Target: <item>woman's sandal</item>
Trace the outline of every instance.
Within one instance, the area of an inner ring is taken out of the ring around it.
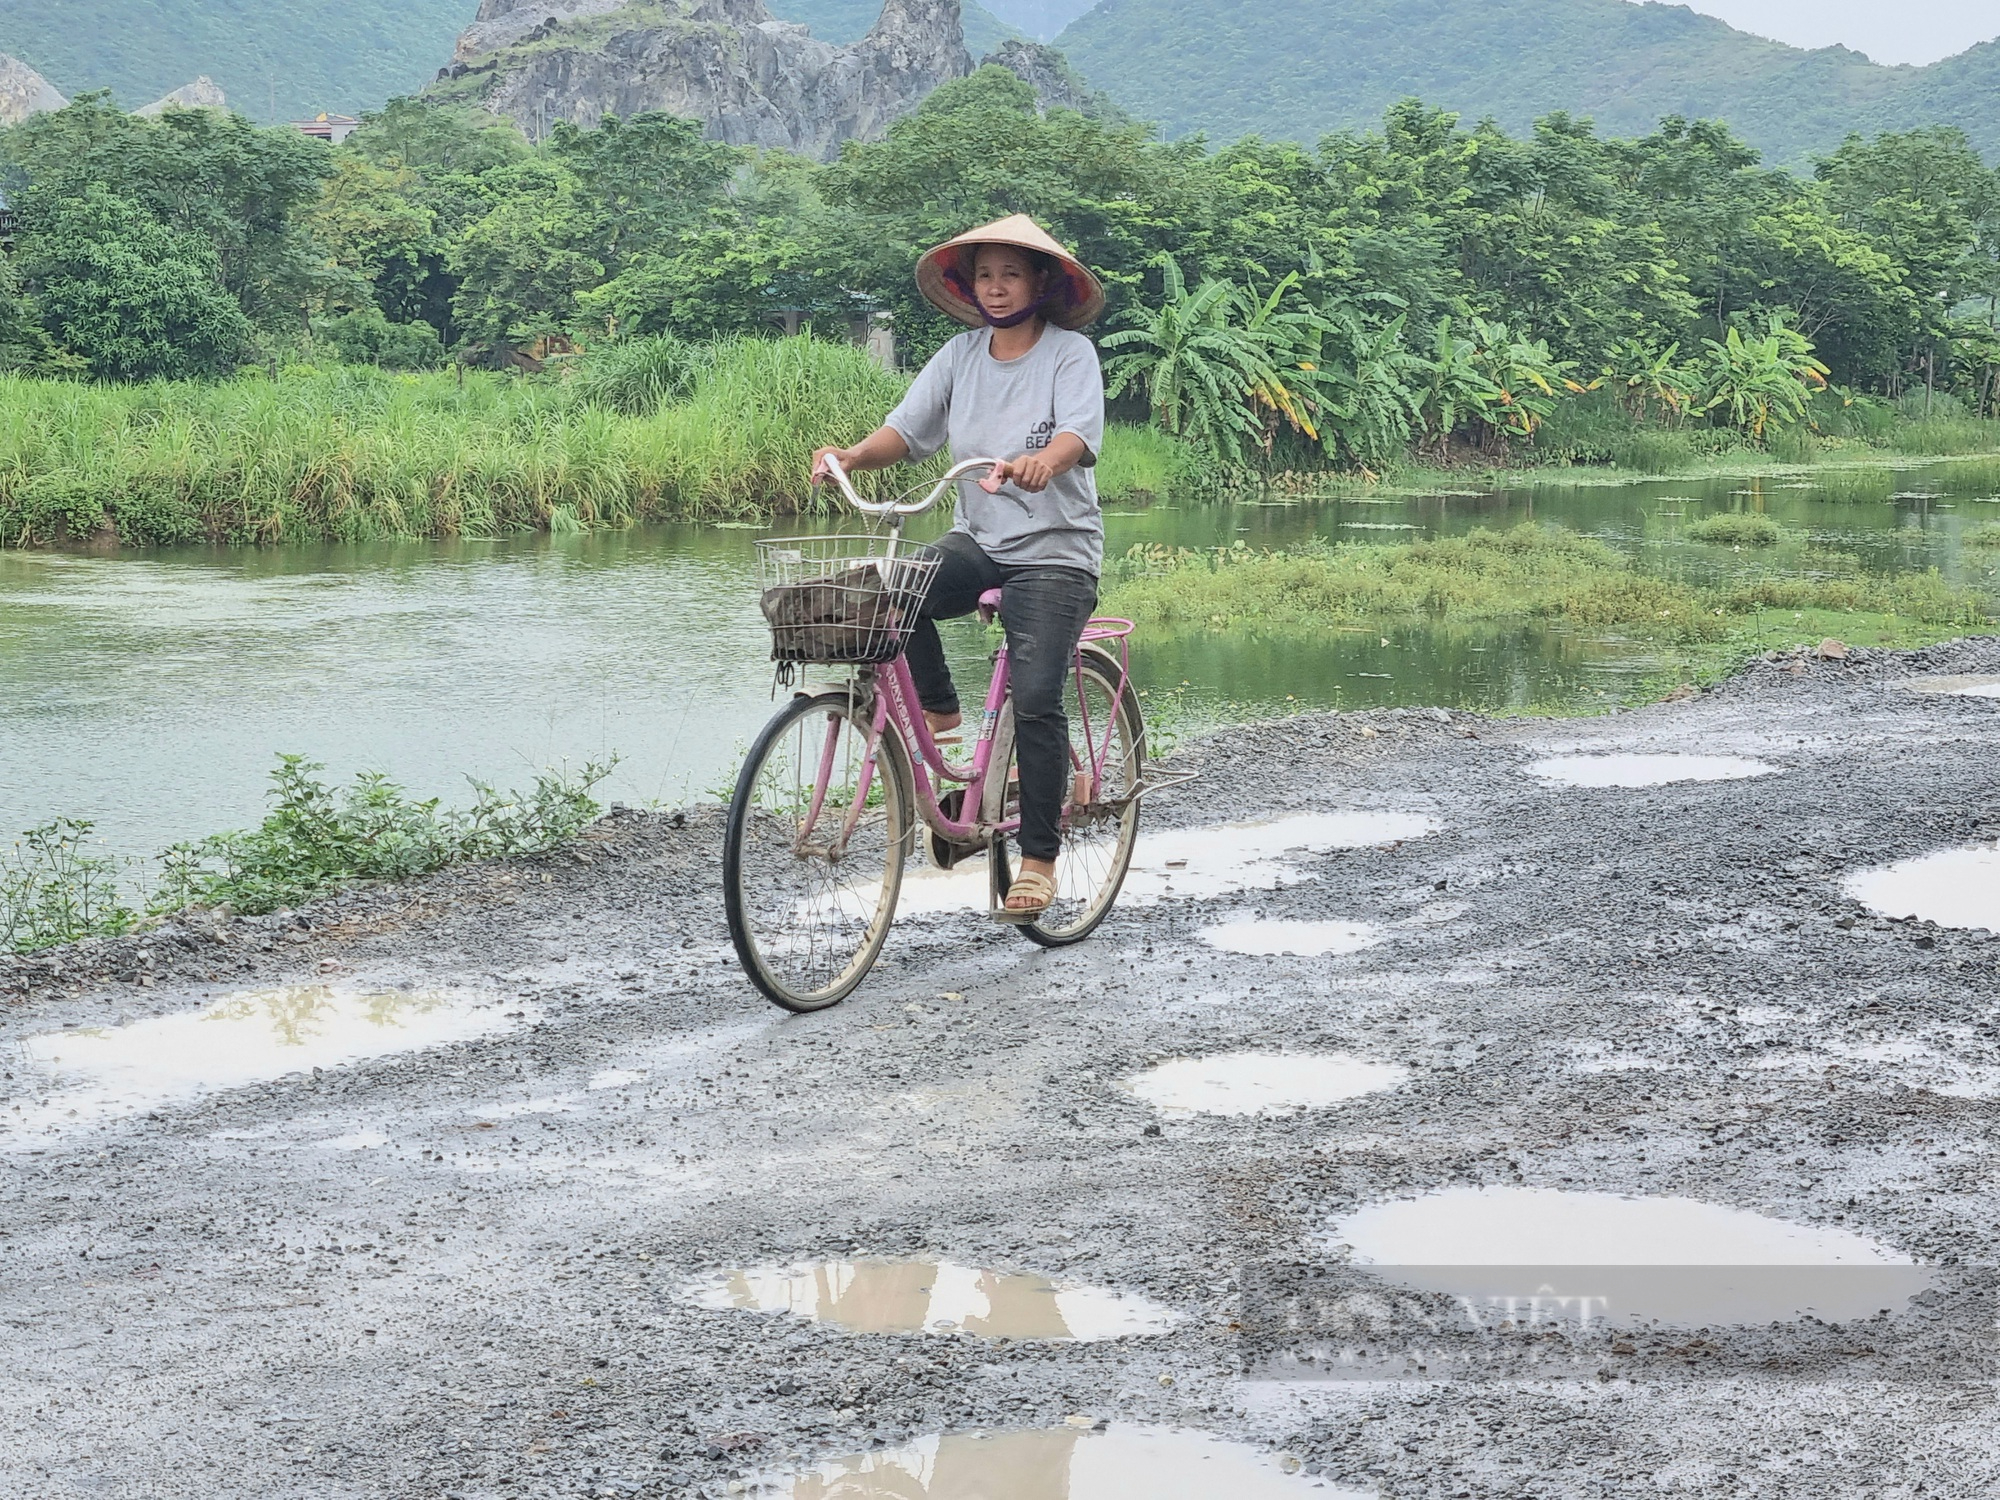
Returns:
[[[1057,886],[1053,877],[1030,871],[1023,871],[1016,875],[999,907],[991,913],[997,920],[1018,925],[1032,924],[1046,914],[1057,895]],[[1018,896],[1026,896],[1037,903],[1027,907],[1013,907],[1007,904]]]

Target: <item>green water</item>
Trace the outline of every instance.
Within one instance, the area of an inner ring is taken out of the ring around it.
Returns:
[[[343,773],[383,768],[417,791],[457,796],[466,775],[519,784],[544,765],[619,752],[625,759],[606,792],[623,801],[676,803],[717,785],[772,706],[772,682],[752,578],[752,529],[664,527],[611,535],[236,552],[200,549],[117,555],[0,552],[0,830],[12,831],[59,814],[91,818],[115,852],[149,855],[173,840],[255,820],[273,755],[301,751]],[[1953,578],[1990,579],[2000,553],[1959,546],[1964,530],[2000,516],[2000,472],[1988,463],[1790,481],[1713,480],[1271,504],[1159,504],[1110,512],[1110,552],[1138,544],[1282,546],[1316,535],[1343,541],[1399,541],[1533,519],[1589,532],[1663,570],[1707,581],[1750,566],[1810,569],[1838,550],[1877,570],[1937,568]],[[1397,627],[1390,631],[1330,631],[1317,640],[1208,635],[1139,642],[1134,665],[1156,690],[1183,683],[1198,715],[1383,704],[1497,707],[1617,696],[1652,665],[1643,649],[1614,638],[1546,628]],[[1678,539],[1687,521],[1729,509],[1759,510],[1798,532],[1798,539],[1756,555]],[[983,635],[968,621],[950,635],[967,680],[982,668]]]

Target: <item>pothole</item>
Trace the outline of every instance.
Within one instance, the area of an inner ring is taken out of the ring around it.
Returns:
[[[1847,895],[1886,917],[1924,919],[1939,926],[2000,933],[2000,844],[1941,851],[1850,875],[1842,883]]]
[[[1203,940],[1221,951],[1252,956],[1290,956],[1305,957],[1336,956],[1358,952],[1381,941],[1381,930],[1371,924],[1331,921],[1250,920],[1228,922],[1204,928],[1199,935]]]
[[[1331,1237],[1390,1282],[1495,1306],[1589,1298],[1593,1315],[1615,1322],[1748,1326],[1815,1316],[1827,1322],[1869,1316],[1930,1286],[1931,1273],[1871,1238],[1844,1229],[1803,1225],[1684,1197],[1646,1197],[1544,1188],[1492,1186],[1448,1188],[1421,1197],[1368,1204],[1335,1224]]]
[[[861,1333],[950,1335],[965,1334],[991,1339],[1092,1341],[1164,1332],[1175,1321],[1172,1312],[1144,1298],[1100,1288],[1052,1281],[1038,1275],[970,1267],[944,1260],[855,1260],[724,1270],[692,1281],[682,1288],[684,1298],[703,1308],[785,1314]]]
[[[1435,834],[1442,825],[1429,815],[1400,812],[1340,812],[1300,815],[1266,822],[1217,825],[1141,833],[1119,899],[1121,906],[1153,904],[1168,899],[1203,899],[1241,891],[1268,890],[1314,878],[1302,861],[1338,850],[1390,845]],[[978,856],[944,872],[929,867],[906,871],[898,913],[916,916],[934,915],[985,906],[988,880],[984,856]]]
[[[749,1493],[800,1500],[1084,1500],[1293,1500],[1374,1500],[1373,1492],[1330,1485],[1299,1473],[1298,1459],[1201,1434],[1118,1424],[1095,1431],[1079,1418],[1080,1425],[1060,1428],[932,1435],[905,1446],[829,1460],[803,1474],[755,1479]]]
[[[1919,693],[1988,698],[2000,698],[2000,675],[1965,674],[1921,677],[1907,680],[1901,684],[1905,690]]]
[[[1539,759],[1527,768],[1529,774],[1545,781],[1578,788],[1639,788],[1686,782],[1707,782],[1746,779],[1777,773],[1783,768],[1747,757],[1668,754],[1610,753],[1563,755]]]
[[[1168,1061],[1130,1079],[1127,1086],[1134,1094],[1168,1115],[1273,1116],[1326,1107],[1403,1085],[1409,1076],[1406,1068],[1343,1054],[1237,1052]]]
[[[56,1089],[14,1116],[16,1128],[25,1131],[127,1115],[161,1104],[373,1058],[480,1038],[511,1028],[524,1013],[519,1008],[509,1013],[489,997],[447,992],[352,992],[330,986],[306,986],[243,993],[217,1000],[199,1010],[106,1028],[81,1028],[31,1037],[22,1044],[27,1062]]]

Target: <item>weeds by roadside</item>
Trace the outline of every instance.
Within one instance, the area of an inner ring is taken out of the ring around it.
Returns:
[[[406,879],[470,860],[543,852],[575,839],[602,811],[591,795],[617,761],[589,762],[578,772],[544,771],[527,792],[502,792],[474,778],[474,801],[467,809],[446,808],[439,799],[415,800],[380,773],[362,773],[342,789],[317,779],[321,764],[286,754],[272,774],[272,808],[258,828],[177,844],[162,854],[146,907],[154,916],[198,905],[257,915],[298,904],[324,891],[361,882]],[[91,823],[61,819],[30,832],[0,862],[0,950],[32,951],[93,936],[114,936],[130,930],[142,915],[124,904],[119,863],[84,850]]]
[[[117,861],[87,852],[86,845],[94,825],[88,821],[61,818],[24,832],[17,843],[0,855],[0,951],[32,952],[91,936],[115,935],[127,931],[139,915],[123,903]]]

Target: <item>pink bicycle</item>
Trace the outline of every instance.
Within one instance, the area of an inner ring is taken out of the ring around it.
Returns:
[[[913,621],[939,562],[925,547],[902,540],[903,521],[930,509],[953,483],[994,465],[991,459],[959,463],[920,501],[865,502],[834,464],[832,482],[858,511],[882,518],[883,529],[871,535],[794,538],[759,542],[762,598],[782,682],[808,666],[840,668],[844,681],[796,693],[758,735],[739,774],[729,811],[723,869],[728,924],[737,954],[757,989],[786,1010],[808,1012],[838,1003],[863,982],[887,939],[920,823],[934,864],[947,869],[982,852],[988,858],[990,908],[1002,909],[1015,866],[1009,843],[1020,825],[1007,650],[997,651],[970,762],[953,763],[929,732],[903,652],[904,624]],[[1105,920],[1133,858],[1141,797],[1169,779],[1147,780],[1144,729],[1129,670],[1129,620],[1091,619],[1075,652],[1068,703],[1073,788],[1062,818],[1057,901],[1033,923],[1016,924],[1029,940],[1050,947],[1079,943]],[[980,616],[990,622],[1002,597],[996,589],[981,599]]]

